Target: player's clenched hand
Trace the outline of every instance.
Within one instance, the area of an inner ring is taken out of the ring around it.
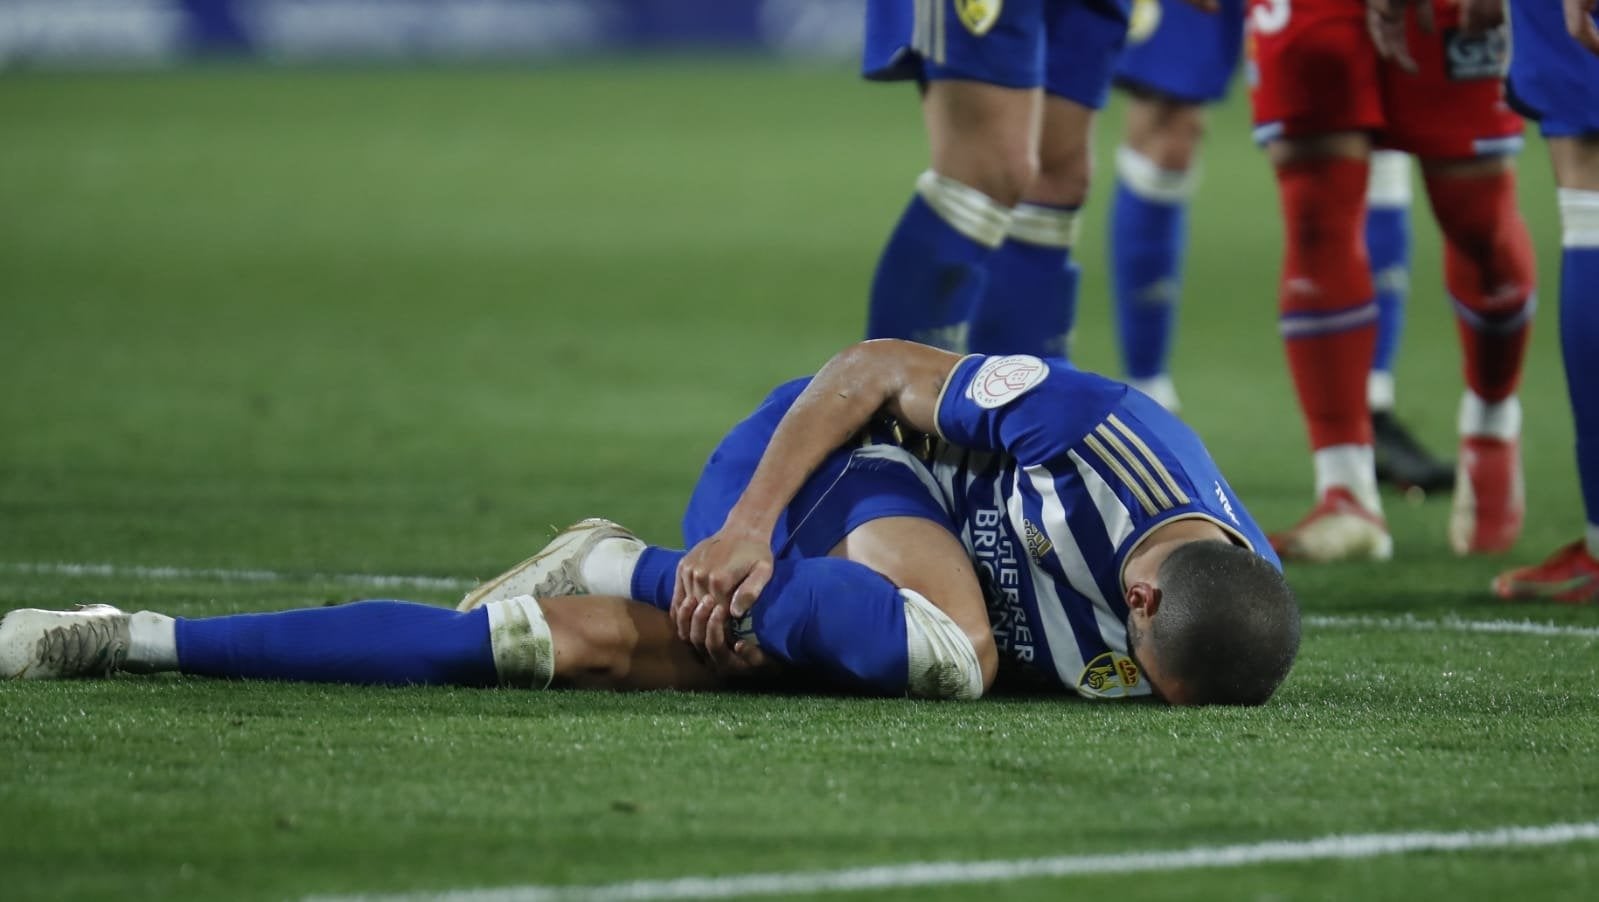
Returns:
[[[1498,27],[1503,24],[1505,17],[1505,0],[1457,0],[1461,10],[1461,29],[1469,34],[1477,34]]]
[[[1367,28],[1380,57],[1392,61],[1405,71],[1413,73],[1418,71],[1418,67],[1409,50],[1407,39],[1406,16],[1407,10],[1414,5],[1417,9],[1418,20],[1423,30],[1431,32],[1433,28],[1431,0],[1367,0]]]
[[[773,561],[769,535],[730,524],[694,547],[679,564],[670,613],[680,637],[703,649],[709,620],[716,608],[729,609],[734,616],[741,616],[751,608],[772,574]]]
[[[1593,53],[1599,54],[1599,27],[1593,19],[1595,12],[1599,7],[1599,0],[1564,0],[1564,10],[1568,31],[1576,40]]]
[[[729,640],[727,629],[732,620],[726,608],[717,607],[708,619],[705,650],[713,668],[718,675],[727,678],[735,678],[757,676],[769,669],[769,661],[755,642],[747,639]]]
[[[1218,12],[1220,7],[1220,0],[1185,0],[1189,5],[1209,14],[1214,14]]]

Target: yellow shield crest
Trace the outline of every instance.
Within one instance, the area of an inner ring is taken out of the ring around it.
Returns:
[[[1002,0],[954,0],[954,6],[958,17],[965,28],[975,36],[981,36],[987,33],[997,21],[1002,7]]]
[[[1128,44],[1137,44],[1148,40],[1159,27],[1162,17],[1161,0],[1134,0],[1130,18],[1128,37]]]

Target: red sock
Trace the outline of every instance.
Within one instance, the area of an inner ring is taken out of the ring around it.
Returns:
[[[1364,160],[1330,157],[1285,164],[1277,169],[1286,233],[1286,253],[1280,293],[1280,323],[1292,376],[1314,450],[1341,444],[1370,445],[1372,437],[1367,401],[1367,378],[1375,353],[1377,311],[1363,234],[1368,163]]]
[[[1446,240],[1445,281],[1456,308],[1457,324],[1464,355],[1465,378],[1472,391],[1488,403],[1502,401],[1516,391],[1531,323],[1535,262],[1529,233],[1516,204],[1514,172],[1505,171],[1467,177],[1432,175],[1425,180],[1435,215]]]

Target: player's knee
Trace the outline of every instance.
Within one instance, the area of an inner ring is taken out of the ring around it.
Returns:
[[[1161,97],[1139,98],[1134,105],[1138,112],[1129,111],[1125,145],[1159,169],[1171,172],[1186,172],[1193,167],[1205,129],[1203,106]]]
[[[1009,208],[1019,202],[1039,171],[1036,154],[1024,147],[972,151],[946,155],[944,160],[935,161],[935,172],[983,194],[999,207]]]
[[[997,669],[997,655],[990,635],[981,636],[982,642],[974,642],[974,637],[922,595],[902,588],[899,594],[903,600],[906,626],[908,672],[907,693],[914,697],[953,700],[969,700],[979,698],[992,685]]]
[[[1091,178],[1091,153],[1086,145],[1073,145],[1064,147],[1046,148],[1041,152],[1037,174],[1025,194],[1026,199],[1032,202],[1054,206],[1073,207],[1081,206],[1086,199]]]

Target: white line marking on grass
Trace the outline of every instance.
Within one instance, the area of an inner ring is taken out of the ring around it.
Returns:
[[[350,583],[378,588],[393,587],[456,590],[475,587],[480,580],[466,578],[392,574],[337,573],[303,573],[255,569],[189,568],[69,562],[0,562],[0,572],[71,577],[97,577],[138,581],[171,580],[213,581],[225,583],[293,583],[326,582]],[[1576,626],[1526,620],[1476,620],[1450,616],[1434,620],[1405,615],[1388,617],[1364,615],[1336,616],[1305,616],[1304,623],[1310,627],[1350,629],[1366,628],[1393,631],[1422,631],[1569,637],[1599,639],[1599,627]]]
[[[1365,616],[1309,616],[1304,618],[1304,624],[1314,627],[1345,628],[1368,628],[1392,631],[1435,631],[1498,634],[1515,634],[1539,636],[1566,636],[1592,639],[1599,638],[1599,628],[1558,624],[1525,620],[1473,620],[1450,616],[1437,620],[1419,619],[1409,615],[1391,617]]]
[[[140,581],[169,580],[215,581],[225,583],[277,583],[328,582],[355,583],[377,587],[400,587],[438,589],[461,589],[477,586],[478,580],[444,577],[347,573],[298,573],[267,570],[249,570],[209,568],[193,569],[163,566],[132,566],[101,563],[46,562],[38,563],[2,562],[0,571],[33,575],[55,575],[71,577],[101,577]]]
[[[534,885],[421,893],[308,897],[308,902],[417,902],[426,898],[456,902],[621,902],[625,900],[699,899],[897,889],[916,887],[991,883],[1026,879],[1239,867],[1260,864],[1377,857],[1427,851],[1449,852],[1497,848],[1529,848],[1599,840],[1599,821],[1529,827],[1504,827],[1482,831],[1333,835],[1305,841],[1281,841],[1160,851],[1009,860],[928,862],[822,871],[691,877],[582,886]]]

